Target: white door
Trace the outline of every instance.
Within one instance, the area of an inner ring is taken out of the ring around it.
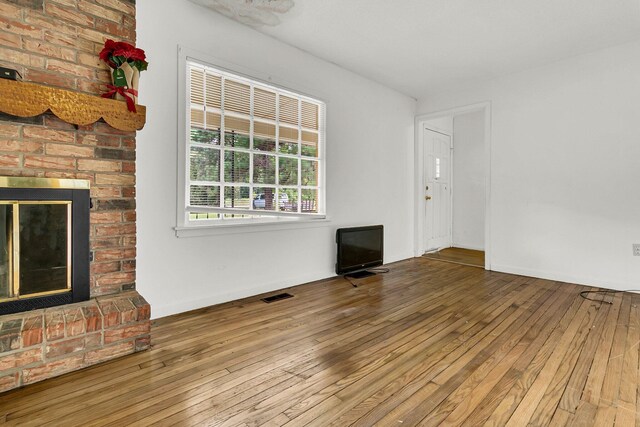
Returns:
[[[424,176],[425,220],[425,251],[430,251],[451,246],[452,237],[451,216],[451,207],[452,203],[451,192],[451,137],[431,130],[423,126],[424,158],[425,171]]]

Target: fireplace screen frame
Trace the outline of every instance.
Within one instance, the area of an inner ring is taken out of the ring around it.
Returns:
[[[10,272],[10,284],[9,288],[10,296],[6,298],[0,297],[0,303],[22,299],[68,292],[72,289],[72,201],[48,200],[27,201],[23,200],[19,201],[15,200],[0,200],[0,206],[12,205],[12,216],[10,237],[7,241],[8,245]],[[65,260],[66,276],[66,286],[60,289],[28,293],[21,292],[21,271],[20,218],[20,207],[27,205],[62,205],[66,206],[65,228],[66,232],[66,239],[65,243],[66,249]]]
[[[90,264],[89,236],[90,216],[90,205],[89,182],[84,180],[10,177],[0,177],[0,201],[3,205],[15,203],[14,210],[21,204],[66,204],[70,207],[67,212],[67,238],[67,288],[39,293],[28,294],[14,298],[0,300],[0,315],[14,313],[84,301],[90,298],[89,274]]]

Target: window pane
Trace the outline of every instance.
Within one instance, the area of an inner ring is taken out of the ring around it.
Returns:
[[[316,133],[306,131],[302,131],[302,143],[301,150],[302,150],[301,154],[305,156],[318,157],[318,134]]]
[[[280,122],[287,123],[298,126],[298,100],[284,95],[281,95],[279,99],[279,108],[280,106],[279,114],[279,118]]]
[[[283,157],[279,159],[279,184],[284,185],[298,185],[298,159],[292,158],[285,158]]]
[[[276,198],[276,189],[269,187],[254,187],[253,198],[253,208],[260,210],[276,210],[275,196]]]
[[[250,155],[249,153],[239,152],[232,150],[226,150],[224,157],[224,178],[226,182],[230,182],[249,183],[249,169]]]
[[[301,212],[306,213],[318,213],[318,195],[316,189],[302,189]]]
[[[243,148],[248,149],[250,145],[250,140],[248,135],[245,135],[233,133],[225,133],[225,145],[232,147],[239,148]]]
[[[307,145],[303,142],[302,147],[301,145],[302,153],[300,153],[304,156],[315,157],[319,156],[318,155],[317,145]]]
[[[275,151],[275,138],[273,139],[269,139],[261,138],[257,136],[254,136],[254,149],[262,151],[272,152]]]
[[[313,129],[318,129],[318,105],[314,104],[304,101],[302,101],[301,110],[302,108],[302,126]]]
[[[204,111],[202,110],[195,109],[191,109],[190,116],[190,124],[191,128],[199,128],[204,129]]]
[[[275,120],[276,102],[276,93],[258,88],[254,88],[254,116],[267,119]]]
[[[285,154],[297,155],[298,153],[298,144],[296,143],[291,142],[281,141],[279,147],[279,152]]]
[[[228,133],[234,132],[235,133],[245,134],[248,135],[250,131],[250,123],[248,119],[229,116],[225,116],[225,132]]]
[[[281,126],[279,129],[279,153],[291,154],[298,155],[298,129],[295,129]]]
[[[286,212],[297,212],[298,208],[298,192],[297,188],[280,188],[279,191],[279,210]]]
[[[233,147],[249,149],[250,145],[250,140],[249,136],[250,128],[250,123],[248,119],[245,119],[225,116],[225,145]]]
[[[200,147],[191,147],[190,152],[190,179],[194,181],[220,181],[220,150]]]
[[[220,108],[221,106],[221,77],[207,73],[206,76],[206,103],[207,107]]]
[[[199,206],[220,207],[220,186],[202,186],[192,185],[190,188],[190,205],[195,206]]]
[[[235,208],[248,209],[251,205],[250,192],[250,188],[247,186],[226,186],[224,192],[225,196],[224,205],[225,208]]]
[[[318,181],[318,162],[311,160],[301,160],[301,185],[306,186],[316,186]]]
[[[225,110],[232,111],[248,115],[250,114],[250,88],[248,85],[238,82],[232,80],[226,79],[224,83],[224,106]]]
[[[275,184],[275,174],[276,176],[275,167],[276,162],[274,156],[259,154],[254,154],[253,159],[253,182],[261,184]]]
[[[204,70],[197,68],[192,67],[190,70],[190,97],[191,103],[197,104],[204,105]]]
[[[205,127],[208,129],[220,131],[221,125],[221,115],[217,113],[211,112],[206,112],[206,122]]]
[[[254,149],[263,151],[267,151],[271,152],[275,151],[276,128],[274,124],[258,122],[259,121],[254,121]]]
[[[205,144],[220,145],[220,134],[219,130],[207,130],[195,128],[191,128],[190,137],[191,142],[203,143]]]

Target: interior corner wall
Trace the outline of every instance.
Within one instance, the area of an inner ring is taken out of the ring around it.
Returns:
[[[138,45],[146,51],[150,65],[140,80],[140,103],[147,106],[147,124],[138,135],[137,159],[138,241],[137,286],[152,305],[154,318],[257,294],[335,275],[335,230],[339,227],[382,223],[385,227],[385,263],[413,257],[413,123],[415,112],[415,100],[280,42],[188,1],[162,0],[138,0],[136,4],[138,24]],[[200,237],[177,238],[173,229],[176,225],[177,154],[178,150],[177,125],[178,106],[177,91],[178,45],[238,66],[243,70],[255,70],[257,75],[267,75],[291,88],[302,88],[306,94],[320,98],[327,103],[326,151],[327,221],[312,228],[305,228]]]
[[[438,94],[418,100],[419,113],[430,113],[485,101],[491,101],[491,186],[490,190],[491,266],[495,270],[616,289],[640,289],[640,257],[632,256],[632,243],[640,242],[640,99],[640,40],[583,55],[491,81],[472,88]]]
[[[485,154],[484,150],[485,128],[485,111],[475,111],[453,117],[453,193],[453,215],[452,234],[453,246],[467,249],[484,250],[485,216]]]

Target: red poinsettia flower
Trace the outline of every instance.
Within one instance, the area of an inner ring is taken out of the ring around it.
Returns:
[[[108,39],[105,43],[103,50],[99,54],[100,59],[107,63],[112,68],[117,68],[126,62],[128,62],[140,71],[146,70],[148,65],[144,50],[137,48],[126,42],[118,42]]]
[[[122,56],[128,60],[132,60],[136,61],[137,60],[143,61],[147,58],[143,50],[129,46],[128,47],[115,50],[113,54],[115,56]]]
[[[117,46],[116,42],[110,39],[106,39],[103,50],[100,52],[99,57],[102,61],[106,62],[111,68],[117,68],[117,64],[114,63],[111,59],[113,53]]]

